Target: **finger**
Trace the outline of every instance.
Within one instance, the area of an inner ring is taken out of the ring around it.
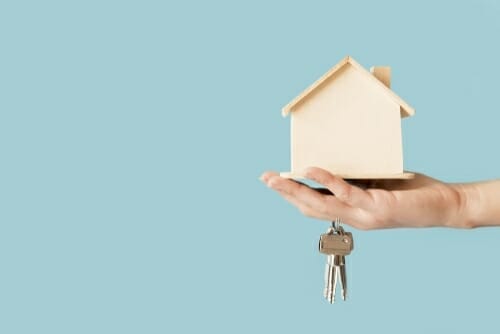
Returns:
[[[263,173],[259,178],[261,181],[267,184],[268,180],[272,177],[280,174],[276,173],[278,172],[271,171],[267,171]]]
[[[287,200],[301,209],[301,212],[305,204],[315,216],[324,219],[332,220],[336,217],[340,217],[344,219],[349,219],[352,215],[352,209],[331,195],[323,195],[307,186],[303,184],[294,181],[277,176],[270,178],[268,185],[281,193],[285,193],[288,197]]]
[[[274,177],[279,177],[278,173],[269,172],[265,172],[261,178],[269,187],[276,191],[286,200],[290,203],[297,207],[304,215],[309,216],[313,216],[319,218],[317,212],[313,212],[313,210],[307,205],[294,196],[289,194],[290,190],[286,187],[280,186],[278,181],[274,180],[270,182],[270,179]]]
[[[337,217],[344,223],[358,229],[367,229],[366,223],[364,223],[359,211],[354,211],[360,209],[349,208],[343,203],[331,195],[328,198],[328,209],[325,213],[310,207],[301,201],[296,197],[289,194],[283,191],[277,190],[278,193],[287,201],[297,207],[302,214],[308,217],[314,218],[326,221],[334,221]]]
[[[317,210],[315,210],[303,202],[296,197],[291,195],[284,191],[280,190],[276,190],[283,198],[293,205],[304,215],[308,217],[315,218],[323,220],[330,220],[330,219],[327,214],[321,212]]]
[[[268,186],[273,189],[287,193],[287,194],[295,197],[302,202],[309,206],[317,209],[322,210],[326,204],[326,197],[318,192],[303,184],[290,179],[279,177],[281,176],[272,176],[268,182]]]
[[[306,170],[305,175],[308,178],[327,187],[339,200],[353,207],[370,208],[373,206],[373,199],[369,193],[357,187],[351,185],[339,177],[333,175],[327,171],[317,167],[311,167]]]
[[[371,227],[366,223],[361,211],[357,208],[350,208],[348,207],[333,196],[329,195],[328,198],[328,206],[329,210],[322,212],[310,207],[297,198],[281,190],[276,190],[283,198],[293,205],[297,207],[302,214],[308,217],[314,218],[326,221],[332,221],[339,217],[343,223],[344,223],[358,229],[365,230]]]

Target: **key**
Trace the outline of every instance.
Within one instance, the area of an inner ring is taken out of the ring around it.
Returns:
[[[335,255],[327,255],[327,262],[325,270],[325,280],[324,297],[331,303],[335,302],[334,301],[335,295],[335,290],[336,284],[334,284],[335,279],[337,276],[337,271],[335,266],[334,265],[335,259]]]
[[[352,235],[350,232],[345,232],[338,219],[328,230],[327,233],[321,235],[319,242],[319,251],[322,253],[327,255],[327,262],[325,270],[325,281],[324,296],[330,303],[334,303],[336,291],[336,287],[340,278],[342,300],[346,300],[347,294],[347,283],[345,263],[345,256],[350,254],[354,247]]]
[[[347,296],[347,282],[346,275],[345,260],[345,256],[343,255],[338,255],[338,262],[335,263],[338,269],[338,275],[340,276],[341,294],[343,300],[345,301]]]

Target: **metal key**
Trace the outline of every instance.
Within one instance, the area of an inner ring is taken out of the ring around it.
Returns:
[[[326,233],[321,235],[319,242],[319,251],[322,253],[327,255],[327,262],[325,270],[325,281],[324,296],[330,303],[334,303],[337,283],[340,277],[342,299],[345,300],[347,296],[347,283],[345,263],[345,256],[350,254],[354,245],[352,235],[350,232],[345,232],[343,228],[340,224],[340,220],[336,219]]]

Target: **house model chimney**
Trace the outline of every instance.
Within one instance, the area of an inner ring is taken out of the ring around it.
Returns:
[[[380,81],[386,86],[390,89],[391,73],[391,68],[388,66],[375,66],[370,68],[370,72]]]

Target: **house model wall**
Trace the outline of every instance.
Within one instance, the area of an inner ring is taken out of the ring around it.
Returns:
[[[348,56],[332,68],[322,77],[282,109],[283,116],[291,114],[291,172],[281,173],[285,177],[300,178],[303,170],[310,166],[320,167],[347,179],[380,178],[409,178],[414,174],[404,172],[401,128],[400,119],[414,114],[415,110],[390,89],[390,67],[374,67],[370,73],[352,58]]]

